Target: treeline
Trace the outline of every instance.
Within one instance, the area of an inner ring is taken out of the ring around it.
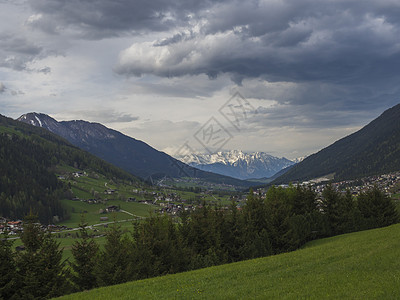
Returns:
[[[54,260],[45,264],[36,266],[28,270],[35,270],[35,284],[42,284],[41,277],[54,266],[54,271],[48,284],[41,289],[23,288],[32,281],[14,275],[10,277],[9,269],[23,277],[27,269],[22,268],[26,263],[21,264],[17,261],[29,253],[30,246],[16,255],[14,259],[10,258],[10,247],[5,240],[2,245],[2,262],[7,260],[7,267],[2,267],[1,282],[2,286],[9,287],[14,299],[42,297],[52,297],[66,292],[79,291],[141,279],[265,256],[295,250],[308,241],[318,238],[355,231],[391,225],[399,221],[398,214],[392,200],[377,188],[359,195],[356,200],[349,192],[341,194],[328,185],[320,199],[311,188],[298,186],[285,189],[274,187],[268,190],[265,200],[250,192],[246,205],[239,210],[233,202],[228,210],[218,207],[204,206],[189,214],[183,211],[179,221],[165,215],[155,215],[135,224],[132,232],[125,233],[116,225],[112,226],[107,235],[104,247],[100,248],[94,239],[90,237],[84,225],[81,226],[80,239],[75,242],[72,248],[73,260],[69,265],[70,273],[66,272],[66,266],[61,266],[61,258],[55,254],[45,254],[48,248],[57,253],[52,242],[42,242],[41,246],[35,246],[39,254],[33,255],[40,262],[41,254]],[[52,238],[49,234],[40,241]],[[21,290],[31,294],[21,295]],[[0,295],[6,295],[3,288]],[[58,286],[59,282],[63,282],[64,286]]]
[[[112,179],[133,182],[140,182],[137,178],[114,166],[96,157],[73,146],[66,141],[46,130],[32,126],[1,116],[0,118],[0,216],[15,219],[22,219],[31,209],[39,216],[40,222],[45,224],[52,223],[55,215],[61,220],[67,217],[67,211],[63,209],[59,200],[63,198],[66,188],[57,178],[55,174],[57,166],[70,166],[80,169],[92,170]]]

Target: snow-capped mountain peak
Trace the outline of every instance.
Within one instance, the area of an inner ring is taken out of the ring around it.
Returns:
[[[33,112],[32,113],[28,113],[21,116],[16,120],[21,121],[30,124],[34,126],[46,128],[51,128],[54,126],[58,126],[58,122],[56,120],[45,114]]]
[[[292,159],[291,161],[295,162],[293,163],[298,163],[302,161],[306,158],[308,157],[306,156],[308,155],[304,156]]]
[[[273,156],[264,152],[246,153],[240,150],[232,150],[227,152],[219,152],[212,154],[190,154],[183,157],[176,157],[180,160],[190,165],[203,170],[221,174],[241,179],[270,177],[285,168],[294,164],[295,163],[283,157],[281,158]]]

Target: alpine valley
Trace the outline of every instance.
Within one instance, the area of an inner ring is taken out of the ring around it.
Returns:
[[[39,113],[27,113],[18,118],[19,121],[38,127],[44,128],[53,133],[62,137],[67,140],[72,144],[132,174],[148,181],[159,180],[166,177],[171,178],[180,178],[185,177],[198,178],[203,181],[211,183],[230,185],[243,188],[248,187],[253,183],[227,176],[213,173],[197,169],[191,166],[187,165],[163,152],[156,150],[144,142],[125,135],[115,130],[108,128],[101,124],[79,120],[59,122],[53,118],[45,114]]]

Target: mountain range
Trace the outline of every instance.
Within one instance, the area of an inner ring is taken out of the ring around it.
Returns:
[[[353,179],[400,170],[400,103],[384,112],[380,116],[358,131],[307,157],[297,164],[284,158],[277,158],[261,152],[248,154],[238,151],[222,152],[211,155],[197,155],[193,154],[182,158],[183,162],[153,148],[145,143],[108,128],[98,123],[92,123],[84,121],[65,121],[59,122],[45,114],[30,113],[22,116],[17,120],[36,126],[45,128],[69,141],[74,145],[87,151],[141,178],[160,178],[167,176],[174,178],[189,177],[201,178],[210,182],[220,183],[244,187],[255,185],[247,180],[241,180],[236,178],[269,177],[276,173],[273,184],[296,182],[308,180],[329,175],[336,180]],[[224,175],[213,173],[218,172]]]
[[[202,170],[216,173],[240,179],[248,179],[269,178],[284,169],[296,163],[283,157],[281,158],[273,156],[263,152],[246,153],[239,150],[233,150],[228,152],[219,152],[212,154],[190,154],[183,157],[176,157],[180,160],[189,165]]]
[[[252,185],[252,183],[226,176],[200,170],[186,164],[174,158],[163,152],[156,150],[144,142],[125,135],[115,130],[108,128],[101,124],[79,120],[59,122],[53,118],[45,114],[37,113],[29,113],[21,116],[17,120],[31,125],[44,128],[64,138],[74,145],[93,154],[118,167],[136,176],[138,176],[146,180],[160,179],[166,176],[171,178],[194,177],[202,179],[209,182],[246,187]]]
[[[329,175],[336,181],[340,180],[361,178],[367,176],[387,173],[400,170],[400,104],[399,104],[385,111],[377,118],[358,131],[339,140],[329,146],[306,158],[301,162],[297,164],[284,174],[276,179],[272,184],[277,184],[308,180]]]

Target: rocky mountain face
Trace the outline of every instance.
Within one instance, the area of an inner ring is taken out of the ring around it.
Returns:
[[[263,152],[247,153],[237,150],[233,150],[228,152],[218,152],[214,154],[192,154],[177,158],[184,162],[199,169],[224,175],[234,177],[239,179],[262,178],[267,178],[271,177],[283,169],[296,163],[283,157],[281,158],[273,156]]]
[[[19,121],[35,126],[44,128],[64,138],[74,145],[89,152],[106,161],[144,179],[157,179],[166,176],[175,178],[186,177],[194,177],[204,179],[211,182],[236,185],[239,186],[247,186],[250,184],[237,179],[224,176],[203,171],[187,165],[163,152],[156,150],[142,141],[132,138],[112,129],[108,128],[101,124],[79,120],[59,122],[46,114],[34,113],[27,113],[18,118]]]
[[[109,129],[102,125],[98,123],[92,123],[85,121],[64,121],[58,122],[53,118],[45,114],[39,113],[29,113],[23,115],[16,120],[21,121],[30,124],[37,127],[42,127],[58,135],[63,137],[71,142],[72,140],[76,143],[85,144],[89,144],[91,139],[103,140],[116,138],[116,134]]]

